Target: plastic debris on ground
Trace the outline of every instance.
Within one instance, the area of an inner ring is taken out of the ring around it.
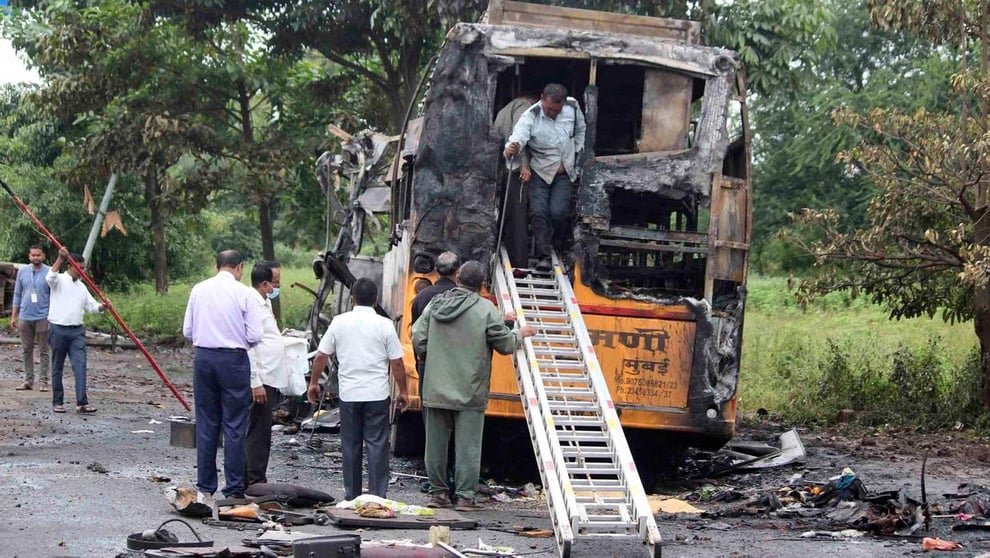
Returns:
[[[316,411],[313,416],[302,421],[301,428],[305,430],[310,430],[315,428],[317,432],[325,432],[334,433],[339,432],[340,426],[340,411],[338,407],[333,409]]]
[[[338,503],[334,506],[339,509],[354,509],[360,513],[361,508],[369,504],[374,504],[390,510],[396,515],[431,517],[436,515],[435,510],[423,506],[408,504],[384,498],[369,494],[363,494],[352,500],[346,500]]]
[[[939,538],[931,538],[927,537],[922,540],[922,548],[927,551],[934,550],[945,551],[949,551],[964,548],[961,544],[956,542],[944,540]]]

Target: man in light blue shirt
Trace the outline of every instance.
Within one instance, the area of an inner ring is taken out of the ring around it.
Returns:
[[[183,322],[183,335],[195,345],[193,388],[196,423],[197,479],[197,502],[214,508],[213,494],[218,488],[216,456],[221,430],[224,437],[224,469],[226,483],[222,493],[229,498],[242,498],[245,490],[246,456],[245,440],[252,397],[250,360],[247,351],[261,342],[263,330],[263,306],[256,301],[257,294],[248,286],[240,282],[244,265],[240,254],[233,249],[217,254],[217,275],[195,285],[191,291]]]
[[[25,382],[17,390],[34,390],[35,377],[34,368],[34,347],[38,347],[40,360],[39,391],[47,392],[49,388],[50,364],[48,337],[49,325],[48,318],[50,299],[50,288],[45,279],[49,267],[44,264],[45,254],[41,246],[35,244],[29,248],[28,257],[30,265],[18,269],[13,296],[10,325],[19,332],[22,342]]]
[[[519,155],[523,162],[520,168],[520,181],[529,183],[529,208],[539,269],[550,270],[550,255],[552,246],[562,250],[566,248],[570,230],[570,207],[574,184],[579,174],[579,155],[585,143],[586,122],[576,99],[567,96],[567,91],[562,85],[551,83],[546,86],[539,101],[526,110],[516,123],[505,147],[504,154],[507,160]],[[526,157],[521,157],[524,149]]]

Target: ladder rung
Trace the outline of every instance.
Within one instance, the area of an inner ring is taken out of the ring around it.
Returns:
[[[614,454],[607,448],[600,448],[600,450],[596,450],[562,447],[562,453],[565,459],[580,459],[584,460],[589,459],[610,459],[614,458]]]
[[[598,479],[591,481],[585,479],[572,479],[572,488],[576,491],[598,491],[623,492],[627,489],[623,480],[617,480]]]
[[[548,406],[553,416],[559,416],[558,413],[581,412],[595,412],[599,409],[597,403],[573,401],[559,402],[550,401]]]
[[[564,431],[557,431],[557,439],[561,441],[570,442],[580,442],[585,441],[587,442],[602,441],[604,434],[600,432]]]
[[[564,382],[575,383],[590,384],[591,380],[586,375],[580,374],[569,374],[565,373],[549,374],[545,373],[540,375],[544,383],[549,382]]]
[[[575,467],[576,468],[567,467],[568,474],[573,475],[620,475],[621,470],[613,466],[608,469],[601,468]]]
[[[576,496],[575,499],[577,503],[587,506],[600,504],[605,505],[615,505],[624,504],[628,505],[628,500],[625,495],[616,495],[612,496]]]
[[[539,288],[517,288],[517,293],[520,295],[543,296],[551,296],[559,298],[559,291],[555,289]]]
[[[583,397],[587,399],[580,399],[576,402],[583,403],[595,403],[594,399],[595,395],[592,391],[585,387],[570,387],[544,386],[544,391],[547,395],[547,397]],[[551,400],[552,404],[555,401]]]
[[[537,364],[541,370],[565,369],[570,370],[584,370],[586,367],[584,362],[578,361],[556,361],[542,360],[538,359]]]
[[[570,335],[558,335],[546,334],[542,335],[538,334],[530,338],[532,343],[536,344],[539,343],[571,343],[574,341],[574,337]]]
[[[527,321],[527,325],[531,325],[538,330],[562,332],[573,332],[572,326],[568,323],[547,323]],[[570,335],[568,339],[574,339]],[[533,337],[539,337],[539,335]]]
[[[520,279],[516,279],[515,283],[517,287],[529,287],[537,285],[552,286],[556,287],[557,283],[555,279],[547,277],[527,277]]]
[[[584,417],[580,416],[554,415],[553,418],[555,425],[560,426],[583,426],[587,427],[596,426],[603,428],[605,427],[604,420],[598,416],[588,416]]]
[[[577,358],[584,356],[579,349],[573,348],[552,348],[534,348],[534,352],[537,357],[550,356]]]

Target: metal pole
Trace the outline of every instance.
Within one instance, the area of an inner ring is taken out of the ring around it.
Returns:
[[[98,297],[105,307],[142,353],[166,386],[188,412],[192,410],[190,406],[167,377],[154,359],[134,333],[124,322],[103,292],[99,289],[78,263],[70,257],[68,262],[80,275],[83,280]],[[12,198],[15,204],[24,214],[30,218],[39,229],[52,243],[59,250],[64,247],[3,180],[0,180],[0,185]]]
[[[111,177],[102,198],[101,203],[90,232],[82,254],[84,260],[84,264],[88,266],[90,261],[90,257],[94,248],[98,232],[100,229],[110,203],[117,179],[117,175],[115,172]]]

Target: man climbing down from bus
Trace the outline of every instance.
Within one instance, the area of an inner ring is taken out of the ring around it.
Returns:
[[[424,459],[428,477],[430,494],[429,507],[444,508],[451,506],[446,472],[449,440],[453,432],[455,447],[455,464],[454,481],[457,500],[455,510],[466,511],[482,509],[476,498],[480,467],[484,417],[489,395],[492,349],[504,354],[513,353],[524,338],[534,335],[535,329],[530,325],[515,331],[506,326],[498,309],[479,294],[487,270],[478,261],[468,261],[459,268],[456,277],[459,286],[433,298],[413,327],[412,338],[416,356],[425,360],[428,372],[424,378],[422,397],[426,430],[426,447]]]
[[[536,269],[547,270],[551,268],[551,249],[566,250],[570,234],[569,213],[574,186],[579,174],[579,155],[584,146],[586,123],[576,99],[567,96],[567,90],[561,85],[553,83],[546,85],[539,101],[526,110],[515,125],[504,149],[504,154],[508,160],[526,151],[520,166],[520,181],[529,183],[529,210],[533,231],[536,256],[539,260]]]

